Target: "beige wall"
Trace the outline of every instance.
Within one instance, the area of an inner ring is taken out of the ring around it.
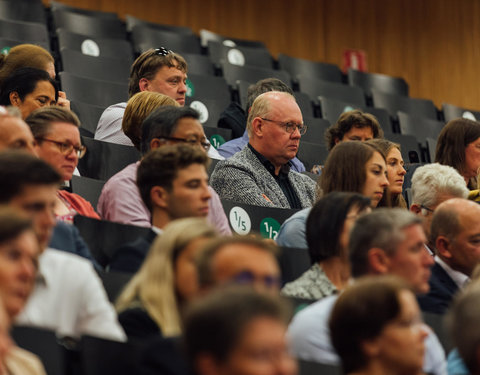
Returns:
[[[195,31],[204,28],[233,37],[263,40],[274,56],[281,52],[303,58],[334,63],[341,65],[342,52],[347,48],[364,49],[367,53],[369,71],[404,77],[410,85],[411,96],[433,99],[437,106],[444,102],[480,110],[480,99],[478,74],[480,53],[480,1],[474,0],[176,0],[172,1],[154,0],[61,0],[67,4],[84,8],[117,12],[122,18],[127,14],[155,22],[189,26]]]

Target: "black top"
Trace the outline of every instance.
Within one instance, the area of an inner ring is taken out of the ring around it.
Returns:
[[[129,341],[141,339],[151,339],[157,337],[161,337],[162,335],[160,328],[143,307],[134,307],[125,310],[119,313],[118,319],[127,336]]]
[[[286,197],[292,209],[302,209],[301,203],[295,191],[288,178],[288,174],[290,171],[291,162],[290,161],[281,167],[278,175],[275,174],[275,166],[266,158],[261,154],[254,149],[249,142],[248,146],[253,153],[254,153],[259,160],[270,173],[277,183]]]

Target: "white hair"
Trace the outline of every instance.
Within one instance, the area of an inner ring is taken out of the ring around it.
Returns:
[[[412,196],[412,203],[429,207],[437,204],[439,194],[446,194],[460,198],[467,198],[469,193],[464,179],[455,168],[437,163],[432,163],[417,168],[413,175],[411,182]]]

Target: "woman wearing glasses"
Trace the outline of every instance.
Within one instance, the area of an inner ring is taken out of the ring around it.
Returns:
[[[81,143],[79,130],[80,122],[78,118],[72,111],[56,106],[52,106],[35,110],[25,120],[30,127],[36,142],[35,151],[39,157],[54,167],[61,174],[64,181],[70,181],[80,158],[84,156],[85,152],[85,147]],[[75,214],[96,218],[100,218],[89,202],[78,195],[64,190],[59,190],[57,194],[57,201],[54,210],[57,220],[72,222]]]

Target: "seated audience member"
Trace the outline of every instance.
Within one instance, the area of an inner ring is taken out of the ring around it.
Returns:
[[[16,324],[33,326],[55,330],[58,335],[79,338],[82,334],[86,334],[121,341],[125,340],[125,335],[117,321],[115,311],[109,302],[100,280],[90,262],[78,256],[46,247],[49,242],[56,221],[53,212],[56,201],[56,194],[61,178],[60,174],[43,161],[24,152],[5,151],[0,153],[0,203],[6,204],[21,211],[33,220],[35,231],[41,247],[38,268],[38,274],[35,280],[35,288],[24,309],[16,320]]]
[[[459,118],[448,122],[443,128],[438,137],[435,158],[435,162],[455,168],[462,176],[469,189],[479,189],[477,179],[480,172],[480,124],[479,122],[463,118]]]
[[[375,208],[383,196],[385,189],[389,184],[386,175],[386,165],[385,160],[380,150],[375,146],[357,141],[352,141],[337,146],[330,152],[321,176],[317,182],[317,196],[320,197],[334,191],[351,192],[359,193],[371,199],[371,208]],[[305,223],[310,210],[302,210],[292,216],[284,222],[280,229],[276,240],[279,245],[285,247],[308,248],[305,235]]]
[[[282,92],[286,92],[293,95],[293,90],[279,79],[273,78],[265,78],[248,87],[246,110],[245,112],[239,106],[239,110],[234,111],[234,113],[239,113],[236,117],[235,121],[241,123],[242,128],[245,129],[242,136],[225,143],[218,148],[218,151],[220,155],[227,159],[243,149],[249,142],[249,136],[246,128],[247,116],[256,97],[266,92],[273,91]],[[305,168],[302,162],[295,156],[291,161],[291,170],[298,172],[304,172]],[[232,105],[235,107],[239,105],[236,103],[232,103],[222,114],[219,124],[234,115],[231,111]]]
[[[480,358],[478,354],[480,347],[480,303],[480,285],[477,279],[470,285],[466,289],[455,298],[453,303],[447,314],[447,323],[448,331],[456,348],[449,354],[448,361],[448,373],[454,375],[476,375],[480,374]]]
[[[306,224],[306,237],[312,266],[296,280],[285,285],[282,289],[281,293],[286,296],[303,299],[317,300],[336,293],[344,288],[350,280],[350,266],[348,250],[349,233],[357,217],[362,214],[370,211],[370,200],[360,194],[339,192],[331,192],[317,202],[310,211]]]
[[[407,208],[406,202],[402,194],[403,190],[404,177],[406,173],[404,166],[404,161],[401,154],[400,145],[382,138],[375,138],[366,142],[374,145],[380,149],[386,160],[387,176],[389,183],[385,193],[377,206],[380,207],[396,207]]]
[[[428,241],[427,245],[431,253],[434,253],[435,244],[431,242],[430,229],[433,213],[439,204],[447,200],[453,198],[467,198],[468,194],[468,190],[461,175],[452,167],[435,163],[422,166],[416,169],[411,179],[412,202],[409,210],[423,219],[423,227]]]
[[[430,232],[431,242],[435,247],[435,263],[432,269],[432,274],[429,281],[430,289],[426,295],[418,297],[422,311],[443,314],[447,311],[455,294],[469,282],[474,269],[480,262],[480,204],[464,199],[454,198],[440,204],[436,209],[432,219]]]
[[[129,98],[132,98],[136,93],[146,91],[157,92],[168,96],[175,100],[182,107],[185,103],[185,95],[187,91],[186,81],[187,77],[187,64],[183,57],[176,53],[162,47],[158,49],[149,49],[140,55],[133,64],[130,71],[129,84]],[[133,146],[132,141],[122,132],[122,120],[127,105],[126,101],[112,105],[106,109],[100,118],[95,134],[95,139],[104,141]]]
[[[29,116],[35,109],[47,106],[55,105],[58,98],[58,90],[55,82],[46,71],[33,68],[21,68],[15,71],[2,82],[0,86],[0,105],[18,107],[21,113],[23,119]]]
[[[290,168],[291,164],[290,160],[294,158],[298,150],[301,136],[306,130],[300,109],[292,95],[284,92],[269,91],[260,95],[254,100],[247,122],[249,141],[247,146],[228,160],[218,162],[211,177],[211,185],[221,198],[238,202],[262,206],[285,208],[304,208],[309,207],[314,203],[315,197],[314,181],[307,176],[294,172]]]
[[[266,241],[250,237],[228,237],[213,241],[205,246],[204,250],[200,253],[196,259],[196,265],[198,270],[199,286],[203,292],[217,286],[231,283],[242,284],[251,284],[256,290],[270,292],[277,295],[280,287],[281,278],[279,266],[275,256],[278,251],[277,247]]]
[[[156,109],[163,106],[180,106],[175,100],[166,95],[155,92],[143,91],[132,96],[127,103],[122,122],[122,129],[124,133],[131,141],[136,149],[141,152],[142,126],[143,121]]]
[[[381,276],[379,277],[368,277],[347,288],[339,297],[333,308],[329,323],[332,343],[341,360],[344,373],[364,375],[370,374],[415,375],[422,373],[425,349],[424,342],[429,330],[422,321],[418,305],[414,295],[402,280],[391,277]]]
[[[38,156],[56,169],[61,175],[63,181],[70,181],[80,158],[84,156],[86,149],[81,143],[79,128],[80,126],[80,121],[76,115],[71,111],[58,106],[47,107],[33,111],[25,120],[30,127],[36,142],[35,149]],[[58,190],[56,204],[54,210],[57,220],[73,223],[73,218],[77,213],[81,215],[99,219],[100,218],[89,202],[77,194],[71,193],[65,190]]]
[[[367,275],[385,275],[390,274],[403,278],[416,294],[426,294],[429,289],[430,268],[434,263],[433,259],[424,247],[425,238],[420,219],[406,210],[398,208],[379,208],[357,219],[350,234],[349,247],[352,277],[357,278]],[[289,327],[289,337],[291,341],[291,348],[295,356],[302,359],[331,364],[339,364],[339,359],[331,344],[328,323],[337,295],[333,295],[322,299],[297,313]],[[444,351],[434,333],[430,332],[425,342],[426,350],[423,369],[425,373],[438,374],[445,374],[446,367]]]
[[[21,118],[20,111],[14,107],[9,106],[7,107],[0,107],[0,152],[7,149],[18,150],[23,150],[32,154],[35,154],[35,141],[29,127]]]
[[[174,220],[189,217],[207,217],[209,210],[210,191],[208,185],[208,179],[207,168],[209,160],[205,153],[197,147],[185,145],[170,145],[153,150],[144,157],[138,168],[137,175],[138,188],[143,201],[152,214],[152,231],[145,237],[123,247],[116,251],[110,263],[110,269],[125,272],[136,272],[142,264],[155,237],[163,232],[164,227]]]
[[[185,317],[185,333],[184,342],[189,363],[194,373],[198,375],[219,375],[226,374],[245,375],[270,374],[293,375],[297,374],[297,366],[296,362],[289,353],[285,335],[287,323],[291,314],[290,310],[278,296],[259,294],[250,289],[222,288],[197,301],[190,307]]]
[[[16,346],[10,338],[9,333],[11,323],[24,307],[28,297],[33,290],[40,249],[31,221],[21,215],[16,210],[0,205],[0,373],[15,375],[44,375],[45,371],[39,359],[34,355]]]
[[[0,84],[16,70],[25,67],[30,67],[46,71],[52,79],[55,79],[55,62],[53,56],[48,51],[41,47],[33,44],[19,44],[10,49],[7,54],[1,54],[0,59]],[[66,98],[66,94],[60,90],[58,93],[57,105],[70,109],[70,101]]]
[[[129,339],[144,339],[154,336],[178,336],[181,332],[180,311],[184,305],[188,301],[198,293],[196,269],[193,265],[193,259],[207,240],[216,237],[216,232],[204,219],[198,218],[177,219],[166,227],[164,232],[153,244],[142,266],[138,272],[127,285],[117,300],[116,307],[119,314],[119,321],[123,327]]]
[[[158,108],[147,117],[142,126],[142,134],[141,151],[144,156],[149,151],[167,145],[186,143],[200,148],[206,153],[211,147],[207,141],[201,124],[198,120],[198,112],[188,107],[180,108],[168,106]],[[139,162],[129,165],[110,179],[104,186],[97,207],[102,219],[128,224],[151,227],[151,214],[143,202],[137,187],[136,178]],[[232,234],[227,219],[218,195],[209,187],[211,198],[209,202],[209,212],[208,219],[218,230],[222,234]]]
[[[376,138],[383,138],[383,131],[375,116],[357,110],[353,110],[342,113],[335,124],[328,128],[325,133],[325,140],[328,150],[331,151],[338,143],[346,141],[365,141]]]

